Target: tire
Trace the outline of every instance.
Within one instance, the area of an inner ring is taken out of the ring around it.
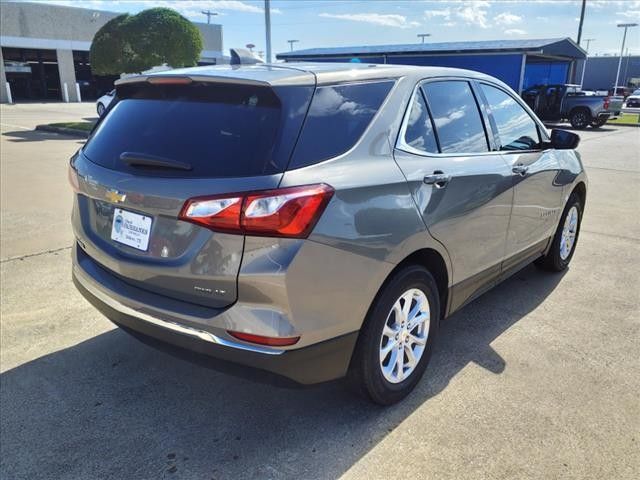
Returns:
[[[102,103],[98,103],[97,108],[97,114],[100,116],[98,117],[102,117],[106,109],[105,107]]]
[[[435,280],[425,268],[414,264],[397,271],[379,292],[371,307],[360,333],[347,378],[352,387],[375,403],[382,405],[390,405],[403,399],[414,389],[423,375],[429,362],[440,318],[440,307],[438,291]],[[423,306],[413,320],[417,325],[407,333],[408,322],[402,322],[403,317],[401,313],[396,317],[394,306],[404,307],[403,296],[411,299],[410,309],[414,309],[419,303]],[[417,361],[411,366],[408,349]],[[388,336],[392,332],[396,332],[393,337]],[[402,351],[402,357],[397,356]]]
[[[535,264],[539,267],[545,270],[555,272],[561,272],[567,268],[574,254],[576,246],[578,241],[582,217],[583,207],[578,196],[574,192],[570,197],[563,211],[562,216],[555,234],[550,248],[546,255],[536,260]],[[573,228],[573,240],[567,250],[567,237],[565,237],[565,226],[570,226],[573,222],[568,218],[575,213],[575,224]]]
[[[586,110],[582,108],[579,108],[571,112],[569,119],[572,126],[577,129],[583,129],[587,127],[591,122],[590,113]]]

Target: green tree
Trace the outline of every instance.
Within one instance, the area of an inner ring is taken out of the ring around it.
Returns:
[[[96,34],[91,45],[90,52],[90,60],[92,72],[97,75],[109,75],[127,72],[133,53],[126,37],[125,26],[130,17],[130,14],[123,14],[107,22]]]
[[[136,54],[136,66],[142,70],[166,63],[173,67],[195,66],[203,48],[203,43],[201,33],[192,23],[175,11],[167,8],[154,8],[143,11],[130,19],[128,27],[131,40],[136,39],[134,50]]]
[[[93,73],[100,75],[127,73],[137,73],[165,63],[173,67],[180,67],[196,65],[203,47],[201,32],[189,21],[175,11],[167,8],[152,8],[133,16],[125,15],[117,17],[106,24],[95,34],[91,49],[91,61]]]

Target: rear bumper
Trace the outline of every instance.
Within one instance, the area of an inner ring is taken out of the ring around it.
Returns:
[[[302,348],[284,350],[268,347],[255,346],[241,342],[233,342],[211,332],[178,322],[153,316],[140,307],[133,308],[125,304],[116,293],[112,292],[93,275],[77,263],[75,246],[73,256],[73,281],[79,291],[90,303],[110,320],[144,342],[178,357],[229,373],[271,383],[309,385],[337,379],[346,375],[358,334],[354,332]]]
[[[606,120],[610,118],[612,114],[611,112],[599,112],[597,116],[598,120]]]

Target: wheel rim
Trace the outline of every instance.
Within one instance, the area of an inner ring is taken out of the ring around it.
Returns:
[[[562,232],[560,244],[560,256],[562,260],[566,260],[571,253],[574,246],[577,232],[578,220],[578,210],[576,206],[572,206],[566,216]]]
[[[98,107],[98,114],[101,116],[103,113],[105,109],[105,107],[101,104],[99,104]]]
[[[577,113],[575,117],[575,123],[577,126],[581,126],[586,125],[587,121],[586,116],[584,113]]]
[[[379,360],[381,370],[385,379],[391,383],[400,383],[411,375],[415,370],[425,350],[430,324],[430,311],[429,302],[424,292],[418,289],[411,289],[406,291],[397,299],[388,315],[384,326],[380,343]]]

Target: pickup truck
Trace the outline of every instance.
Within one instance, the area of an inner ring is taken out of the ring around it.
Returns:
[[[587,95],[581,91],[579,85],[538,85],[530,87],[522,92],[522,98],[535,112],[543,121],[559,121],[568,120],[575,129],[584,129],[590,125],[594,128],[598,128],[605,124],[609,118],[619,116],[622,108],[622,99],[618,97]]]

